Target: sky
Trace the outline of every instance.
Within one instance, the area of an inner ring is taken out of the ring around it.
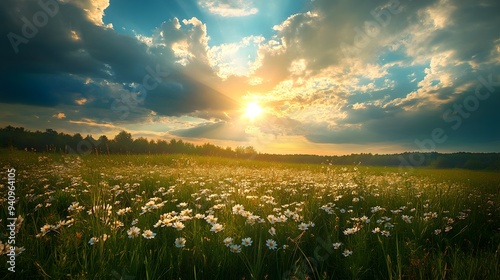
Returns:
[[[134,1],[102,0],[2,0],[0,4],[0,75],[0,126],[21,126],[32,131],[50,128],[64,133],[113,137],[122,130],[130,132],[134,138],[163,139],[182,139],[196,144],[211,143],[224,147],[251,146],[263,153],[336,155],[356,153],[397,153],[406,151],[471,152],[500,152],[500,2],[496,0],[434,0],[422,1],[400,0],[219,0],[156,0]]]

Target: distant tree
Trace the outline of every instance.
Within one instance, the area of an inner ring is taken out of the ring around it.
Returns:
[[[99,154],[108,154],[110,153],[109,146],[109,140],[106,135],[101,135],[97,141],[98,143],[97,149]]]
[[[132,138],[131,133],[127,133],[126,131],[122,131],[114,137],[113,141],[117,150],[118,153],[122,153],[122,154],[126,153],[130,153],[132,146],[133,142]]]
[[[240,146],[233,149],[229,147],[224,148],[208,143],[198,146],[182,140],[172,139],[168,142],[164,140],[151,140],[141,137],[134,140],[130,132],[122,131],[111,140],[102,134],[97,141],[90,134],[84,138],[78,133],[71,135],[63,133],[58,133],[52,129],[47,129],[43,132],[39,131],[32,132],[21,127],[13,127],[9,125],[4,128],[0,128],[0,148],[23,149],[35,152],[58,152],[83,154],[89,152],[100,154],[127,153],[167,153],[192,154],[262,160],[277,162],[312,163],[317,164],[326,163],[330,164],[343,165],[357,164],[377,166],[401,166],[401,158],[407,159],[411,158],[418,159],[419,166],[426,166],[438,168],[459,168],[489,170],[500,170],[500,153],[474,153],[462,152],[447,154],[442,154],[435,152],[425,153],[407,152],[400,154],[385,154],[385,155],[366,153],[337,156],[326,156],[291,154],[287,155],[271,154],[260,154],[251,146]]]
[[[161,153],[169,153],[169,147],[168,143],[164,140],[158,140],[156,144],[157,146],[158,152]]]
[[[148,140],[142,137],[138,138],[133,141],[132,147],[130,147],[132,152],[137,153],[150,153],[149,144]]]

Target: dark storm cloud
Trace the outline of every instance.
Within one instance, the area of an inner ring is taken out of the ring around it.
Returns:
[[[94,106],[108,110],[109,115],[113,115],[110,108],[113,103],[123,103],[123,95],[130,95],[133,91],[126,85],[143,85],[142,92],[147,91],[145,103],[124,104],[129,107],[144,106],[161,114],[171,116],[185,114],[198,110],[227,108],[233,106],[230,100],[193,76],[185,74],[175,61],[171,48],[151,47],[133,37],[117,33],[112,28],[96,25],[87,15],[84,10],[69,3],[62,3],[51,0],[41,1],[45,3],[56,3],[57,9],[50,7],[54,13],[47,12],[37,1],[20,1],[8,0],[0,2],[0,25],[2,62],[0,66],[0,102],[50,106],[74,104],[77,98],[85,98],[91,101],[84,106]]]
[[[223,140],[239,141],[243,141],[248,140],[249,135],[246,133],[242,127],[237,125],[220,121],[222,122],[208,123],[201,124],[192,128],[173,131],[169,132],[173,135],[184,137],[197,138],[203,138]]]
[[[145,106],[163,115],[181,115],[195,112],[201,109],[207,110],[207,114],[203,115],[195,113],[198,116],[202,116],[208,118],[217,117],[221,116],[216,111],[222,111],[229,108],[233,108],[239,105],[235,101],[223,95],[216,90],[195,80],[191,80],[184,77],[173,74],[167,81],[161,84],[156,88],[148,92],[145,101]]]

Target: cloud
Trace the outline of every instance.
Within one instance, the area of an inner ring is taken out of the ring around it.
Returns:
[[[76,124],[88,126],[93,127],[97,127],[101,129],[105,128],[106,129],[110,129],[117,130],[120,128],[116,126],[108,123],[98,123],[90,119],[86,118],[85,118],[81,120],[69,120],[69,123],[72,124]]]
[[[203,123],[194,127],[186,129],[175,130],[170,132],[172,135],[184,137],[195,138],[200,138],[221,140],[238,141],[244,141],[248,140],[249,136],[241,126],[236,125],[232,123],[225,122],[219,121],[221,122],[211,122]]]
[[[58,113],[53,115],[53,117],[58,119],[62,119],[66,118],[66,115],[64,113],[60,112]]]
[[[89,1],[65,1],[57,6],[58,11],[54,16],[48,18],[47,24],[38,28],[35,36],[17,46],[19,51],[16,55],[13,48],[8,40],[1,40],[0,45],[0,52],[10,54],[2,61],[0,81],[3,87],[0,102],[36,105],[50,107],[69,105],[77,105],[98,110],[98,115],[104,119],[133,122],[145,117],[141,113],[148,114],[150,110],[154,110],[159,114],[167,116],[177,116],[203,110],[213,111],[233,108],[239,106],[213,86],[221,81],[209,64],[208,53],[208,37],[205,24],[196,18],[180,21],[176,18],[164,23],[156,30],[148,44],[132,36],[121,34],[101,24],[105,8],[110,4],[106,1]],[[8,1],[1,2],[0,21],[0,32],[4,34],[15,33],[22,37],[24,22],[20,19],[41,10],[36,1]],[[9,10],[18,11],[19,14],[8,14]]]
[[[252,60],[249,60],[249,58],[256,55],[259,45],[266,40],[263,36],[255,36],[243,37],[240,42],[223,44],[211,47],[208,53],[211,67],[217,70],[217,75],[225,80],[230,76],[249,76],[254,70],[254,65]]]
[[[103,19],[105,13],[106,8],[110,6],[109,0],[91,0],[87,1],[73,0],[60,0],[61,3],[69,3],[78,7],[82,9],[85,13],[88,19],[95,24],[100,26],[104,26]]]
[[[201,7],[209,11],[210,13],[224,17],[240,17],[252,15],[256,14],[260,11],[256,8],[252,6],[253,2],[252,0],[245,1],[247,0],[199,0],[198,2]]]

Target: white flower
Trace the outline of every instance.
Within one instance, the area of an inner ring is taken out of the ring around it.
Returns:
[[[377,227],[371,231],[373,232],[371,233],[379,233],[380,232],[380,228],[378,227]]]
[[[405,221],[407,223],[411,223],[412,221],[411,222],[412,217],[411,216],[403,215],[401,216],[404,222]]]
[[[245,209],[243,205],[239,204],[237,204],[233,206],[232,209],[232,213],[235,214],[239,214],[245,210],[243,209]]]
[[[381,235],[388,237],[390,236],[390,232],[385,230],[383,230],[382,232],[381,230]]]
[[[99,239],[95,237],[92,237],[88,242],[88,244],[92,246],[93,245],[99,241]]]
[[[345,249],[342,254],[345,256],[343,257],[348,257],[348,256],[352,255],[353,252],[347,249]]]
[[[179,231],[183,229],[184,229],[185,225],[181,222],[176,222],[172,224],[172,227],[178,230]]]
[[[144,230],[142,236],[147,239],[151,239],[155,238],[156,234],[157,233],[155,233],[148,229],[149,230]]]
[[[210,230],[211,231],[215,233],[217,233],[223,230],[224,229],[222,225],[217,223],[215,224],[214,224]]]
[[[303,221],[300,225],[299,223],[298,229],[302,230],[303,231],[309,230],[308,229],[309,224],[303,223]]]
[[[229,246],[230,251],[234,253],[240,253],[241,251],[241,246],[239,245],[233,245]]]
[[[342,246],[342,243],[338,242],[334,243],[333,244],[333,248],[337,250],[338,249]]]
[[[266,246],[271,250],[273,250],[277,249],[277,242],[272,239],[268,239],[266,242]]]
[[[279,221],[279,219],[273,215],[269,215],[268,214],[267,219],[271,224],[274,224]]]
[[[137,227],[136,226],[132,226],[128,231],[127,229],[127,233],[129,238],[133,238],[137,237],[140,233],[141,230]]]
[[[247,247],[252,245],[253,242],[251,238],[249,237],[245,238],[243,238],[242,241],[242,245]]]
[[[224,239],[223,242],[227,248],[228,247],[231,245],[232,245],[233,239],[234,238],[228,237]]]
[[[366,216],[362,216],[360,219],[361,221],[366,223],[370,223],[370,219]]]
[[[269,234],[271,234],[272,236],[276,235],[276,231],[274,227],[272,227],[268,230]]]
[[[181,248],[185,247],[186,239],[182,237],[178,238],[177,237],[175,241],[175,245],[177,248]]]
[[[44,226],[40,228],[41,233],[44,235],[52,229],[52,225],[49,225],[48,224],[44,225]]]
[[[211,215],[206,216],[205,218],[206,222],[212,225],[216,224],[218,219],[219,218],[217,218],[210,214]]]
[[[343,231],[344,235],[350,235],[354,234],[360,230],[360,228],[356,227],[352,227],[354,228],[349,228]]]

